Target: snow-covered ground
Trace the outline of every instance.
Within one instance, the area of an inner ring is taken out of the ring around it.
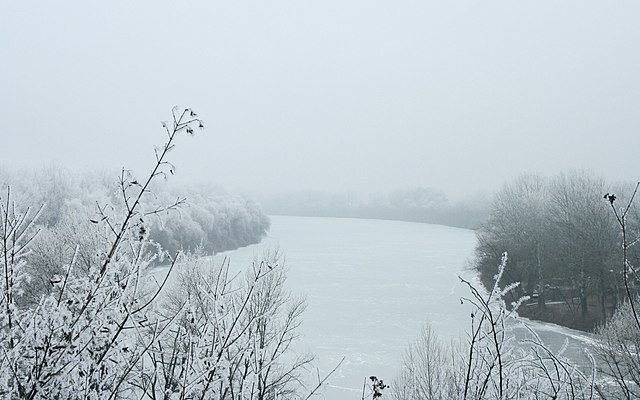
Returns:
[[[468,305],[460,305],[460,297],[469,294],[457,276],[473,280],[475,275],[467,268],[475,243],[474,231],[419,223],[357,219],[294,217],[273,216],[271,232],[262,243],[226,253],[231,259],[232,266],[243,267],[265,251],[277,249],[284,255],[288,273],[288,286],[294,293],[306,296],[308,304],[302,328],[303,338],[298,349],[310,351],[317,355],[316,365],[321,373],[330,371],[344,356],[345,361],[332,377],[324,395],[328,400],[351,400],[360,398],[364,376],[375,375],[390,382],[398,370],[402,354],[407,344],[415,338],[424,323],[429,323],[445,341],[463,338],[470,325]],[[555,325],[524,321],[532,326],[552,348],[559,349],[567,338],[569,342],[568,354],[580,355],[593,338],[589,335]]]

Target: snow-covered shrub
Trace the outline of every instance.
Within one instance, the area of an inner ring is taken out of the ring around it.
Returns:
[[[25,258],[26,263],[25,270],[31,278],[29,285],[24,288],[24,293],[19,300],[20,306],[31,307],[36,306],[42,295],[51,293],[54,289],[51,280],[56,275],[64,275],[68,264],[74,259],[73,267],[70,273],[76,276],[87,276],[93,267],[101,263],[101,256],[105,251],[105,236],[89,222],[90,216],[83,212],[76,212],[63,215],[54,227],[43,226],[30,245],[30,251]]]
[[[297,338],[297,331],[305,305],[304,300],[292,298],[284,287],[286,273],[276,257],[267,257],[256,261],[243,277],[232,272],[228,260],[214,267],[208,259],[191,257],[184,261],[186,268],[180,268],[178,285],[170,290],[163,303],[156,308],[160,314],[169,309],[166,319],[173,319],[165,335],[155,340],[139,367],[137,384],[149,399],[166,395],[178,398],[250,399],[302,399],[301,373],[313,358],[308,355],[295,355],[290,347]]]
[[[136,318],[139,284],[142,270],[148,263],[149,258],[144,256],[145,242],[130,242],[128,225],[123,225],[117,236],[121,239],[113,243],[111,257],[104,259],[104,264],[93,267],[87,274],[77,275],[72,272],[77,260],[77,250],[60,274],[52,275],[49,281],[51,288],[33,307],[20,308],[16,297],[22,295],[30,279],[25,258],[33,233],[33,224],[27,211],[22,213],[6,198],[11,212],[3,212],[0,223],[4,228],[0,233],[2,258],[1,265],[4,277],[0,337],[0,344],[3,356],[0,362],[0,392],[4,397],[37,398],[105,398],[105,392],[114,398],[126,388],[123,384],[128,368],[136,362],[143,350],[139,344],[131,343],[122,332],[128,322]]]
[[[206,253],[211,254],[234,249],[258,242],[265,236],[270,226],[270,220],[256,203],[242,196],[227,193],[218,188],[205,185],[201,187],[190,186],[178,188],[167,189],[160,194],[166,203],[172,201],[181,193],[187,197],[188,202],[182,206],[179,212],[172,213],[164,217],[163,224],[157,224],[151,227],[150,238],[161,245],[166,250],[172,252],[180,250],[193,251],[199,248]]]
[[[610,394],[607,398],[616,399],[631,399],[640,398],[640,332],[636,324],[631,307],[629,302],[625,302],[616,312],[612,318],[602,327],[598,331],[602,341],[597,348],[597,355],[600,362],[600,373],[607,378]]]

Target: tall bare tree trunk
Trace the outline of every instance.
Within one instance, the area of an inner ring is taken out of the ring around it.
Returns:
[[[585,278],[584,265],[581,266],[580,277],[580,287],[579,291],[581,310],[581,315],[585,318],[588,313],[587,295]]]
[[[601,312],[603,321],[606,320],[607,315],[606,310],[606,291],[605,278],[604,271],[603,267],[601,267],[600,272],[600,294]]]
[[[545,309],[544,276],[543,272],[543,268],[541,258],[540,243],[539,245],[539,241],[536,245],[536,256],[538,276],[538,308],[540,312]]]

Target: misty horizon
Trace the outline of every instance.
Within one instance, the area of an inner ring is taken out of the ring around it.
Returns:
[[[586,169],[613,181],[637,180],[640,161],[635,153],[640,141],[635,111],[640,106],[637,41],[640,27],[635,21],[640,5],[634,3],[552,2],[495,4],[328,2],[313,4],[282,1],[268,3],[197,3],[190,7],[175,7],[169,2],[89,4],[74,2],[59,4],[5,3],[0,14],[1,45],[6,62],[0,64],[2,87],[3,142],[8,150],[0,161],[5,166],[59,165],[74,170],[130,168],[141,175],[153,157],[153,147],[164,139],[160,121],[166,119],[172,106],[193,107],[208,124],[196,139],[182,141],[172,155],[178,182],[213,182],[231,190],[264,193],[315,190],[326,192],[380,193],[407,187],[433,187],[456,199],[477,192],[493,192],[506,181],[523,173],[553,174],[572,169]]]

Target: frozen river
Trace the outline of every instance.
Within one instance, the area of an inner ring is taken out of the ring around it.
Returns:
[[[344,356],[346,360],[331,378],[323,396],[329,400],[352,400],[360,398],[364,376],[375,375],[389,381],[398,371],[402,354],[407,344],[415,338],[424,323],[429,323],[444,341],[463,337],[470,326],[468,305],[460,305],[460,297],[469,294],[457,277],[474,280],[475,274],[467,268],[475,245],[474,231],[419,223],[358,219],[273,216],[271,232],[262,243],[226,253],[235,267],[249,265],[254,256],[259,256],[267,250],[277,249],[284,255],[288,273],[288,287],[296,294],[305,295],[308,303],[302,328],[303,337],[299,348],[309,350],[317,356],[316,365],[321,373],[330,371]],[[577,354],[593,339],[588,335],[549,324],[532,323],[532,327],[556,349],[568,338],[571,350]]]

